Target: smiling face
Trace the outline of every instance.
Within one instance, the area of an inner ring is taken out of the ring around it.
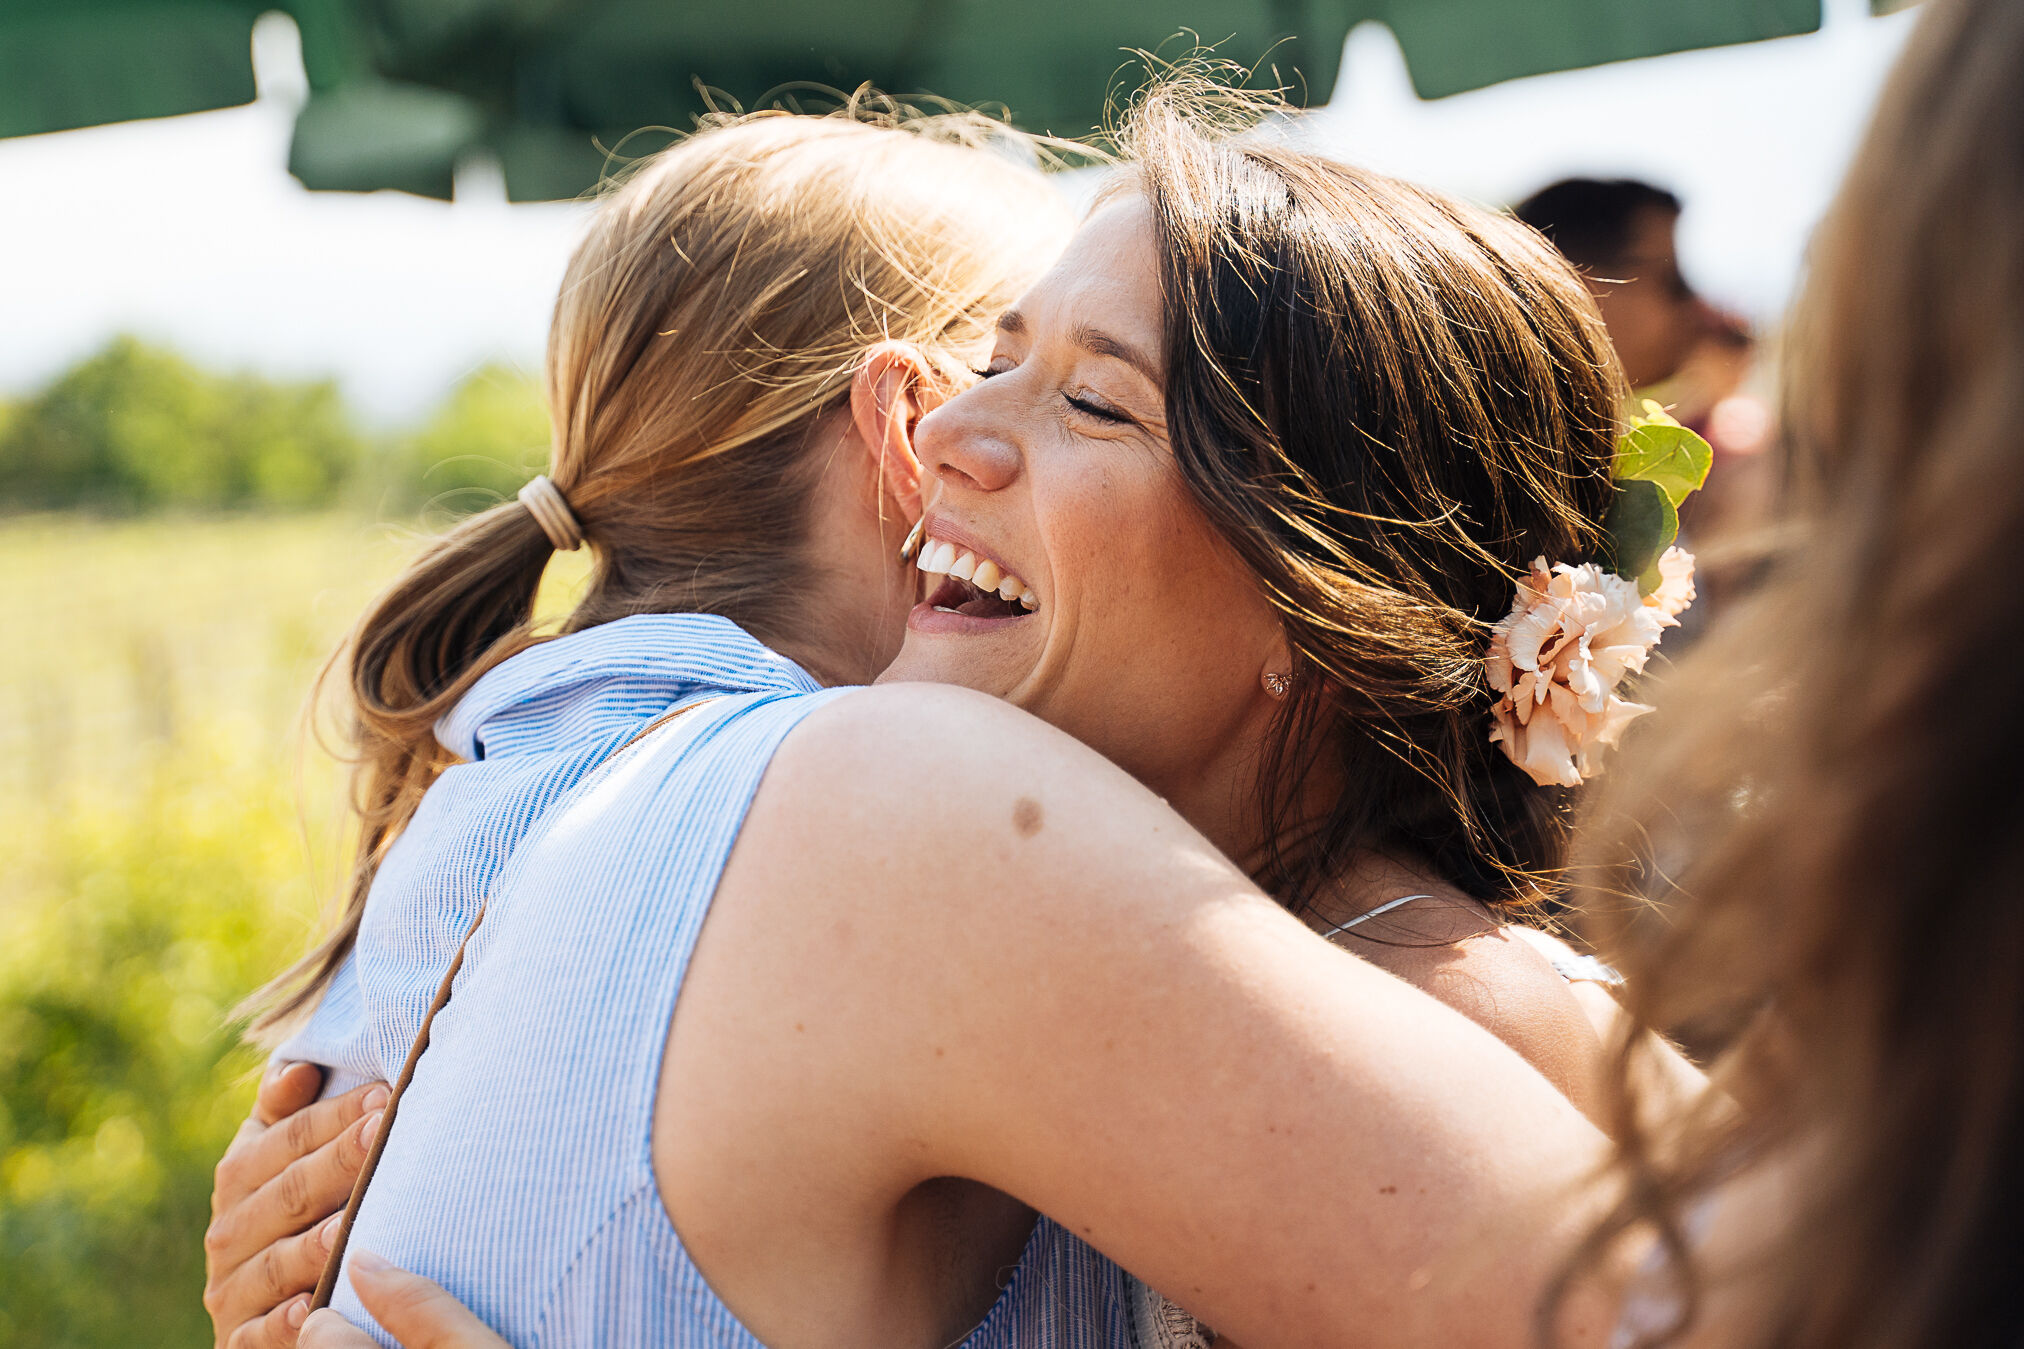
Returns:
[[[1142,199],[1127,197],[1095,213],[1054,268],[1002,318],[985,380],[922,419],[916,445],[927,475],[922,602],[912,611],[902,653],[882,678],[956,683],[1008,699],[1093,746],[1176,802],[1211,771],[1210,762],[1254,747],[1275,706],[1260,684],[1263,673],[1287,669],[1280,624],[1252,578],[1193,502],[1176,466],[1165,426],[1164,325],[1151,216]]]

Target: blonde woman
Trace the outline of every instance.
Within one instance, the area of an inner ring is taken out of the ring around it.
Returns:
[[[981,117],[888,115],[859,106],[831,118],[766,114],[720,122],[635,168],[601,204],[571,262],[556,306],[547,375],[554,425],[551,467],[520,498],[463,522],[418,559],[362,619],[344,655],[361,833],[342,919],[321,946],[256,999],[255,1035],[279,1046],[273,1091],[329,1095],[250,1156],[258,1115],[221,1168],[206,1295],[222,1344],[286,1343],[335,1230],[323,1217],[341,1205],[437,985],[502,865],[549,804],[672,705],[706,696],[869,682],[895,654],[912,587],[889,560],[920,508],[915,479],[882,472],[879,436],[973,379],[997,314],[1054,258],[1071,227],[1060,197],[1031,163],[1038,146]],[[590,537],[598,562],[586,594],[552,641],[529,631],[534,596],[549,558]],[[330,1142],[320,1166],[263,1170],[278,1143]],[[266,1206],[230,1202],[258,1187],[271,1179]]]

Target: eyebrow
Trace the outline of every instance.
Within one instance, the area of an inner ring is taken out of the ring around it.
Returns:
[[[1094,354],[1119,360],[1130,366],[1156,386],[1161,383],[1157,364],[1139,348],[1087,323],[1077,325],[1070,334],[1075,343]],[[1006,310],[997,320],[999,332],[1015,336],[1027,335],[1029,325],[1024,315],[1016,310]]]
[[[1119,360],[1130,366],[1157,387],[1161,383],[1157,365],[1142,351],[1134,345],[1087,324],[1078,324],[1072,332],[1073,341],[1094,354]]]

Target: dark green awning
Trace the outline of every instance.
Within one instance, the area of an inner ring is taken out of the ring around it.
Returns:
[[[297,20],[312,94],[298,118],[290,168],[308,187],[344,190],[391,188],[446,198],[457,161],[476,150],[496,154],[514,200],[569,198],[594,185],[612,149],[641,127],[688,128],[705,105],[700,83],[728,105],[754,106],[794,86],[849,90],[865,82],[902,96],[931,95],[966,104],[1001,105],[1024,128],[1080,137],[1100,122],[1106,97],[1137,69],[1131,49],[1181,50],[1184,30],[1232,60],[1263,64],[1303,102],[1323,103],[1333,87],[1347,30],[1365,18],[1386,22],[1401,40],[1419,94],[1436,98],[1512,78],[1642,56],[1817,30],[1822,0],[1022,0],[1017,5],[969,0],[216,0],[0,0],[0,137],[243,104],[253,96],[249,32],[258,13],[279,7]]]

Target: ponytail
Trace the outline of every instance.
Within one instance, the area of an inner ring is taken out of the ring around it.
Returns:
[[[348,668],[349,735],[352,757],[352,802],[360,827],[337,924],[316,947],[249,997],[239,1010],[250,1017],[250,1038],[270,1046],[285,1037],[303,1011],[317,1003],[355,943],[366,899],[379,865],[414,813],[423,795],[452,759],[435,738],[435,725],[488,670],[537,642],[531,629],[534,600],[555,544],[535,514],[520,501],[510,501],[467,520],[433,543],[376,601],[317,679],[319,692],[341,665]]]

